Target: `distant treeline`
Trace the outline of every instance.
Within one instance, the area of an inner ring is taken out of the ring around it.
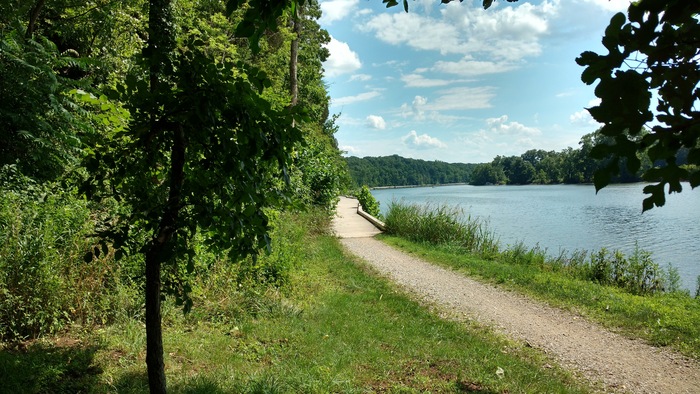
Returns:
[[[597,131],[586,135],[581,138],[578,150],[569,147],[559,152],[539,150],[530,150],[519,156],[504,157],[500,156],[495,157],[491,163],[478,164],[471,173],[470,184],[477,185],[498,184],[567,184],[592,183],[596,171],[609,163],[609,159],[598,160],[591,157],[591,152],[594,146],[600,143],[613,143],[608,138]],[[612,179],[612,183],[626,183],[643,181],[641,175],[654,164],[658,166],[665,166],[664,162],[652,163],[646,154],[638,154],[641,164],[640,168],[633,173],[628,170],[625,160],[619,161],[620,175]],[[687,164],[688,149],[680,149],[677,158],[677,165],[682,166]],[[638,138],[643,137],[643,132]]]
[[[350,157],[346,158],[350,175],[357,186],[366,185],[370,187],[389,186],[432,185],[437,184],[466,183],[470,182],[470,175],[476,164],[449,163],[438,161],[427,161],[400,157],[396,155],[381,157]]]
[[[358,186],[365,185],[372,187],[444,184],[455,183],[469,183],[474,185],[503,184],[566,184],[593,183],[594,172],[609,162],[589,157],[594,146],[607,138],[597,131],[581,137],[578,149],[569,147],[559,152],[534,149],[526,152],[519,156],[496,156],[491,163],[473,164],[449,163],[438,161],[428,161],[404,158],[397,155],[382,157],[346,157],[351,177]],[[646,155],[640,155],[641,165],[640,169],[634,173],[629,173],[625,162],[620,163],[621,174],[611,182],[616,183],[638,182],[642,180],[641,174],[653,165]],[[680,150],[678,156],[677,165],[683,165],[687,163],[688,150]]]

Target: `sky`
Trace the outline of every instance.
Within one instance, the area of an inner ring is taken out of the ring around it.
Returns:
[[[331,114],[339,114],[337,139],[346,156],[384,156],[396,154],[410,158],[458,163],[488,163],[496,156],[519,155],[531,149],[560,151],[568,147],[576,148],[581,137],[599,127],[584,109],[596,104],[593,86],[584,85],[579,78],[583,69],[574,62],[583,50],[607,54],[600,42],[606,26],[615,12],[624,12],[629,4],[629,0],[521,0],[515,3],[498,0],[486,11],[481,6],[481,0],[455,1],[446,5],[437,0],[409,0],[409,13],[405,13],[402,5],[386,9],[380,0],[328,0],[320,2],[323,15],[318,23],[332,35],[328,47],[331,56],[324,64],[326,82],[331,98]]]

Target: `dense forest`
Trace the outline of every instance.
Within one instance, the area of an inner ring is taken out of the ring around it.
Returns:
[[[434,185],[438,184],[465,183],[469,182],[471,173],[476,164],[448,163],[437,161],[427,161],[400,157],[396,155],[382,157],[347,157],[346,161],[350,175],[356,186],[366,185],[370,187],[393,186]]]

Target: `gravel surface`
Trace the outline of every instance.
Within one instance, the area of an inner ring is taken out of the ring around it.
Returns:
[[[564,367],[577,372],[594,382],[601,382],[607,392],[656,393],[700,393],[700,363],[665,349],[652,347],[639,340],[632,340],[608,331],[603,328],[569,312],[549,307],[514,293],[475,281],[457,273],[428,263],[369,237],[341,238],[342,244],[352,253],[360,257],[380,273],[419,297],[454,316],[475,320],[491,326],[510,337],[543,351],[556,360]],[[336,229],[343,227],[345,220],[356,220],[348,214],[345,219],[334,221]]]

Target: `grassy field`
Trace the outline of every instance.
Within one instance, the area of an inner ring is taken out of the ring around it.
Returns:
[[[387,393],[457,393],[466,392],[489,393],[587,393],[590,389],[535,350],[497,336],[488,329],[475,325],[442,320],[344,253],[337,240],[330,236],[298,230],[316,227],[318,217],[299,215],[282,221],[296,228],[294,244],[299,246],[289,284],[281,289],[269,289],[254,294],[219,288],[198,294],[193,311],[186,316],[172,306],[166,306],[164,328],[166,367],[170,391],[176,393]],[[0,351],[0,392],[25,393],[49,392],[54,393],[146,393],[144,324],[138,319],[127,319],[117,324],[91,329],[72,328],[59,336],[21,344]]]

